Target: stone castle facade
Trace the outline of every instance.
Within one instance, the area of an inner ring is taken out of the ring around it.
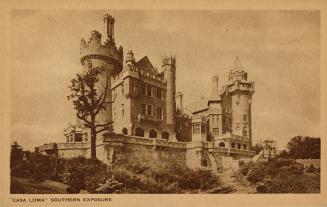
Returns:
[[[113,121],[113,128],[115,133],[102,133],[97,140],[97,158],[111,164],[121,160],[131,160],[138,159],[143,162],[149,162],[155,165],[169,163],[178,163],[192,168],[203,167],[208,167],[216,171],[220,168],[236,166],[239,159],[249,159],[255,154],[251,149],[252,141],[251,118],[251,104],[254,91],[254,83],[247,80],[247,74],[237,57],[233,67],[230,71],[228,83],[220,89],[217,76],[212,77],[212,90],[211,95],[204,105],[193,107],[183,107],[183,94],[176,91],[176,58],[172,56],[163,56],[160,70],[154,67],[147,56],[136,61],[133,51],[129,50],[124,58],[122,45],[117,49],[114,36],[114,18],[106,14],[104,18],[105,30],[104,35],[105,41],[101,42],[102,36],[98,31],[92,31],[88,41],[82,39],[80,48],[81,62],[84,71],[94,67],[105,67],[105,73],[100,79],[100,84],[109,79],[108,100],[113,102],[99,117],[98,121]],[[64,132],[67,142],[46,144],[36,149],[41,152],[61,157],[90,156],[90,133],[78,119],[75,125],[70,125]]]

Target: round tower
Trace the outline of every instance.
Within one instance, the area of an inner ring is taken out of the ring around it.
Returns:
[[[251,114],[251,108],[252,96],[254,92],[254,82],[249,82],[247,79],[247,74],[244,69],[238,57],[235,60],[233,69],[229,72],[229,83],[227,89],[231,96],[232,106],[232,128],[233,134],[237,135],[242,137],[244,141],[248,142],[247,148],[250,148],[252,144],[252,137]]]
[[[122,70],[123,62],[123,49],[120,45],[119,49],[116,47],[114,39],[114,23],[115,21],[113,17],[107,14],[105,14],[103,19],[105,27],[105,40],[102,45],[100,32],[94,30],[91,32],[91,36],[87,42],[82,38],[80,48],[81,62],[84,72],[91,68],[100,67],[105,69],[104,74],[100,77],[99,84],[97,87],[99,91],[103,90],[106,83],[107,79],[109,80],[109,86],[107,90],[107,100],[108,102],[112,100],[111,89],[111,76],[118,74]],[[108,105],[105,111],[100,114],[98,121],[112,121],[112,114],[111,105]]]
[[[167,57],[162,58],[162,68],[164,73],[164,77],[167,83],[166,107],[166,116],[167,124],[171,129],[171,133],[174,134],[175,119],[176,111],[176,99],[175,101],[176,93],[176,87],[175,83],[176,77],[176,61],[175,57],[171,56]]]

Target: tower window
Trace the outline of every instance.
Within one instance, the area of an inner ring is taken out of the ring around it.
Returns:
[[[131,84],[131,87],[134,92],[135,90],[136,92],[136,85],[133,81]]]
[[[245,123],[248,119],[248,117],[245,113],[243,116],[243,121],[245,121]]]
[[[244,127],[243,130],[243,137],[247,138],[248,136],[248,131],[246,127]]]
[[[124,117],[124,104],[121,104],[122,110],[122,117]]]

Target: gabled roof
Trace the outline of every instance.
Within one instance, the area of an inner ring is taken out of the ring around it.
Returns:
[[[135,63],[136,67],[140,69],[148,72],[157,73],[157,71],[151,63],[148,57],[146,56],[144,57]]]

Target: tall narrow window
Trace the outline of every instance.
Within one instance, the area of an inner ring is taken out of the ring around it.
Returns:
[[[124,117],[124,104],[121,104],[122,112],[122,117]]]
[[[146,104],[142,104],[141,107],[141,114],[144,115],[146,114]]]
[[[157,88],[157,98],[161,99],[162,97],[162,93],[160,88]]]
[[[201,124],[201,133],[204,134],[205,134],[206,130],[206,126],[203,124]]]
[[[162,108],[158,107],[157,110],[157,114],[158,120],[162,120]]]
[[[147,115],[152,116],[152,105],[148,105],[147,109],[148,111],[147,110]]]
[[[143,95],[146,95],[146,86],[143,82],[141,85],[141,91]]]
[[[248,137],[248,132],[247,127],[244,127],[243,130],[243,137],[246,138]]]
[[[245,123],[248,119],[246,114],[244,114],[243,117],[243,121],[245,121]]]
[[[148,96],[152,96],[152,87],[149,85],[147,85],[147,94]]]
[[[124,83],[122,83],[121,88],[122,96],[124,93]]]

